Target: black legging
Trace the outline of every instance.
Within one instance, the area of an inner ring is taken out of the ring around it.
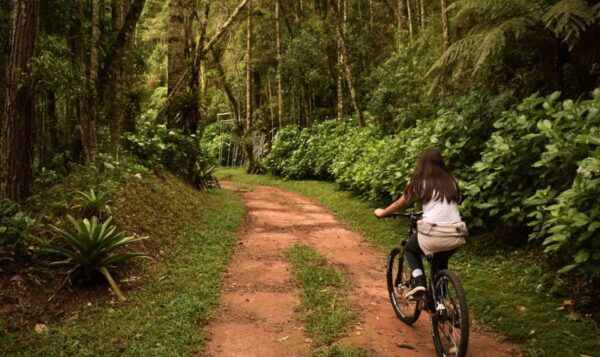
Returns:
[[[422,259],[423,252],[420,247],[418,243],[417,233],[414,233],[408,240],[405,246],[405,255],[408,262],[413,272],[416,269],[421,269],[425,275]],[[435,253],[434,252],[433,259],[433,267],[434,273],[444,269],[447,269],[449,260],[456,250],[457,249],[453,249],[453,250]]]

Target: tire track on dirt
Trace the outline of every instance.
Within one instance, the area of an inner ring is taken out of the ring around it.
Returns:
[[[222,182],[221,186],[239,193],[247,209],[247,221],[230,263],[224,275],[219,306],[207,328],[210,339],[206,351],[209,356],[309,356],[314,346],[304,333],[296,310],[299,302],[290,264],[284,254],[295,243],[309,244],[327,258],[328,262],[342,270],[352,285],[348,298],[359,319],[340,342],[362,346],[377,356],[435,356],[428,315],[424,314],[414,326],[407,326],[397,319],[389,303],[385,278],[386,257],[377,251],[357,233],[352,231],[325,208],[301,195],[270,187]],[[488,334],[472,333],[469,346],[470,356],[514,356],[516,349],[512,346]]]

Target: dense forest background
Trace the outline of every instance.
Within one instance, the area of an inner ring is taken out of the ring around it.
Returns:
[[[547,252],[561,252],[558,262],[566,272],[574,268],[597,275],[600,268],[598,193],[600,72],[600,3],[595,0],[453,0],[206,1],[189,0],[0,0],[0,81],[2,141],[2,183],[7,231],[14,232],[3,244],[13,246],[19,237],[12,201],[26,203],[82,165],[100,171],[113,168],[124,159],[132,159],[157,172],[165,168],[200,189],[209,187],[223,139],[230,140],[242,149],[249,173],[261,173],[267,168],[280,175],[295,178],[324,178],[372,199],[388,199],[401,193],[417,153],[427,146],[440,146],[464,186],[463,211],[474,227],[501,221],[542,242]],[[221,131],[216,114],[230,112],[233,128]],[[266,138],[258,151],[256,136]]]

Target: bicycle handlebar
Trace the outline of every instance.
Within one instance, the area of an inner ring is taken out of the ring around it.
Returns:
[[[421,216],[423,213],[423,211],[419,211],[415,212],[397,212],[393,213],[388,216],[384,217],[377,217],[380,218],[389,218],[408,217]]]

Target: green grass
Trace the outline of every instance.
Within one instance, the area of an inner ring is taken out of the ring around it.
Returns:
[[[485,244],[490,240],[503,240],[502,235],[498,232],[470,237],[467,244],[451,261],[451,268],[458,273],[465,288],[471,311],[478,328],[488,329],[501,333],[520,345],[524,354],[531,356],[577,356],[584,355],[595,356],[600,348],[600,328],[590,319],[581,318],[578,314],[562,309],[564,298],[552,294],[552,286],[560,285],[559,279],[541,264],[541,260],[525,251]],[[332,183],[317,181],[285,181],[270,175],[252,176],[244,174],[242,170],[221,170],[217,173],[220,179],[273,186],[299,192],[320,202],[362,234],[378,248],[385,252],[405,238],[407,229],[405,220],[376,220],[372,213],[377,203],[366,202],[347,192],[338,191]]]
[[[318,345],[329,344],[343,336],[349,323],[353,321],[354,317],[345,300],[345,293],[343,289],[346,285],[343,275],[339,270],[327,266],[326,259],[309,246],[296,244],[288,252],[293,266],[295,275],[301,288],[300,294],[301,302],[302,318],[307,333]]]
[[[120,355],[137,356],[141,355],[158,356],[193,355],[202,351],[205,339],[200,328],[210,319],[211,312],[217,303],[220,284],[220,274],[227,262],[237,237],[237,231],[243,216],[244,208],[235,194],[222,190],[216,190],[210,193],[200,193],[170,176],[160,179],[148,175],[141,181],[134,180],[125,186],[114,203],[118,222],[128,230],[150,235],[148,247],[156,261],[153,265],[145,265],[141,273],[142,279],[137,290],[123,289],[129,300],[123,304],[106,301],[91,301],[90,305],[83,304],[75,318],[48,323],[48,333],[38,334],[30,330],[10,333],[0,336],[0,355],[34,356],[39,355],[64,355],[81,356]]]
[[[335,345],[317,351],[312,355],[315,357],[368,357],[372,355],[369,352],[363,348],[354,346],[347,346]]]

